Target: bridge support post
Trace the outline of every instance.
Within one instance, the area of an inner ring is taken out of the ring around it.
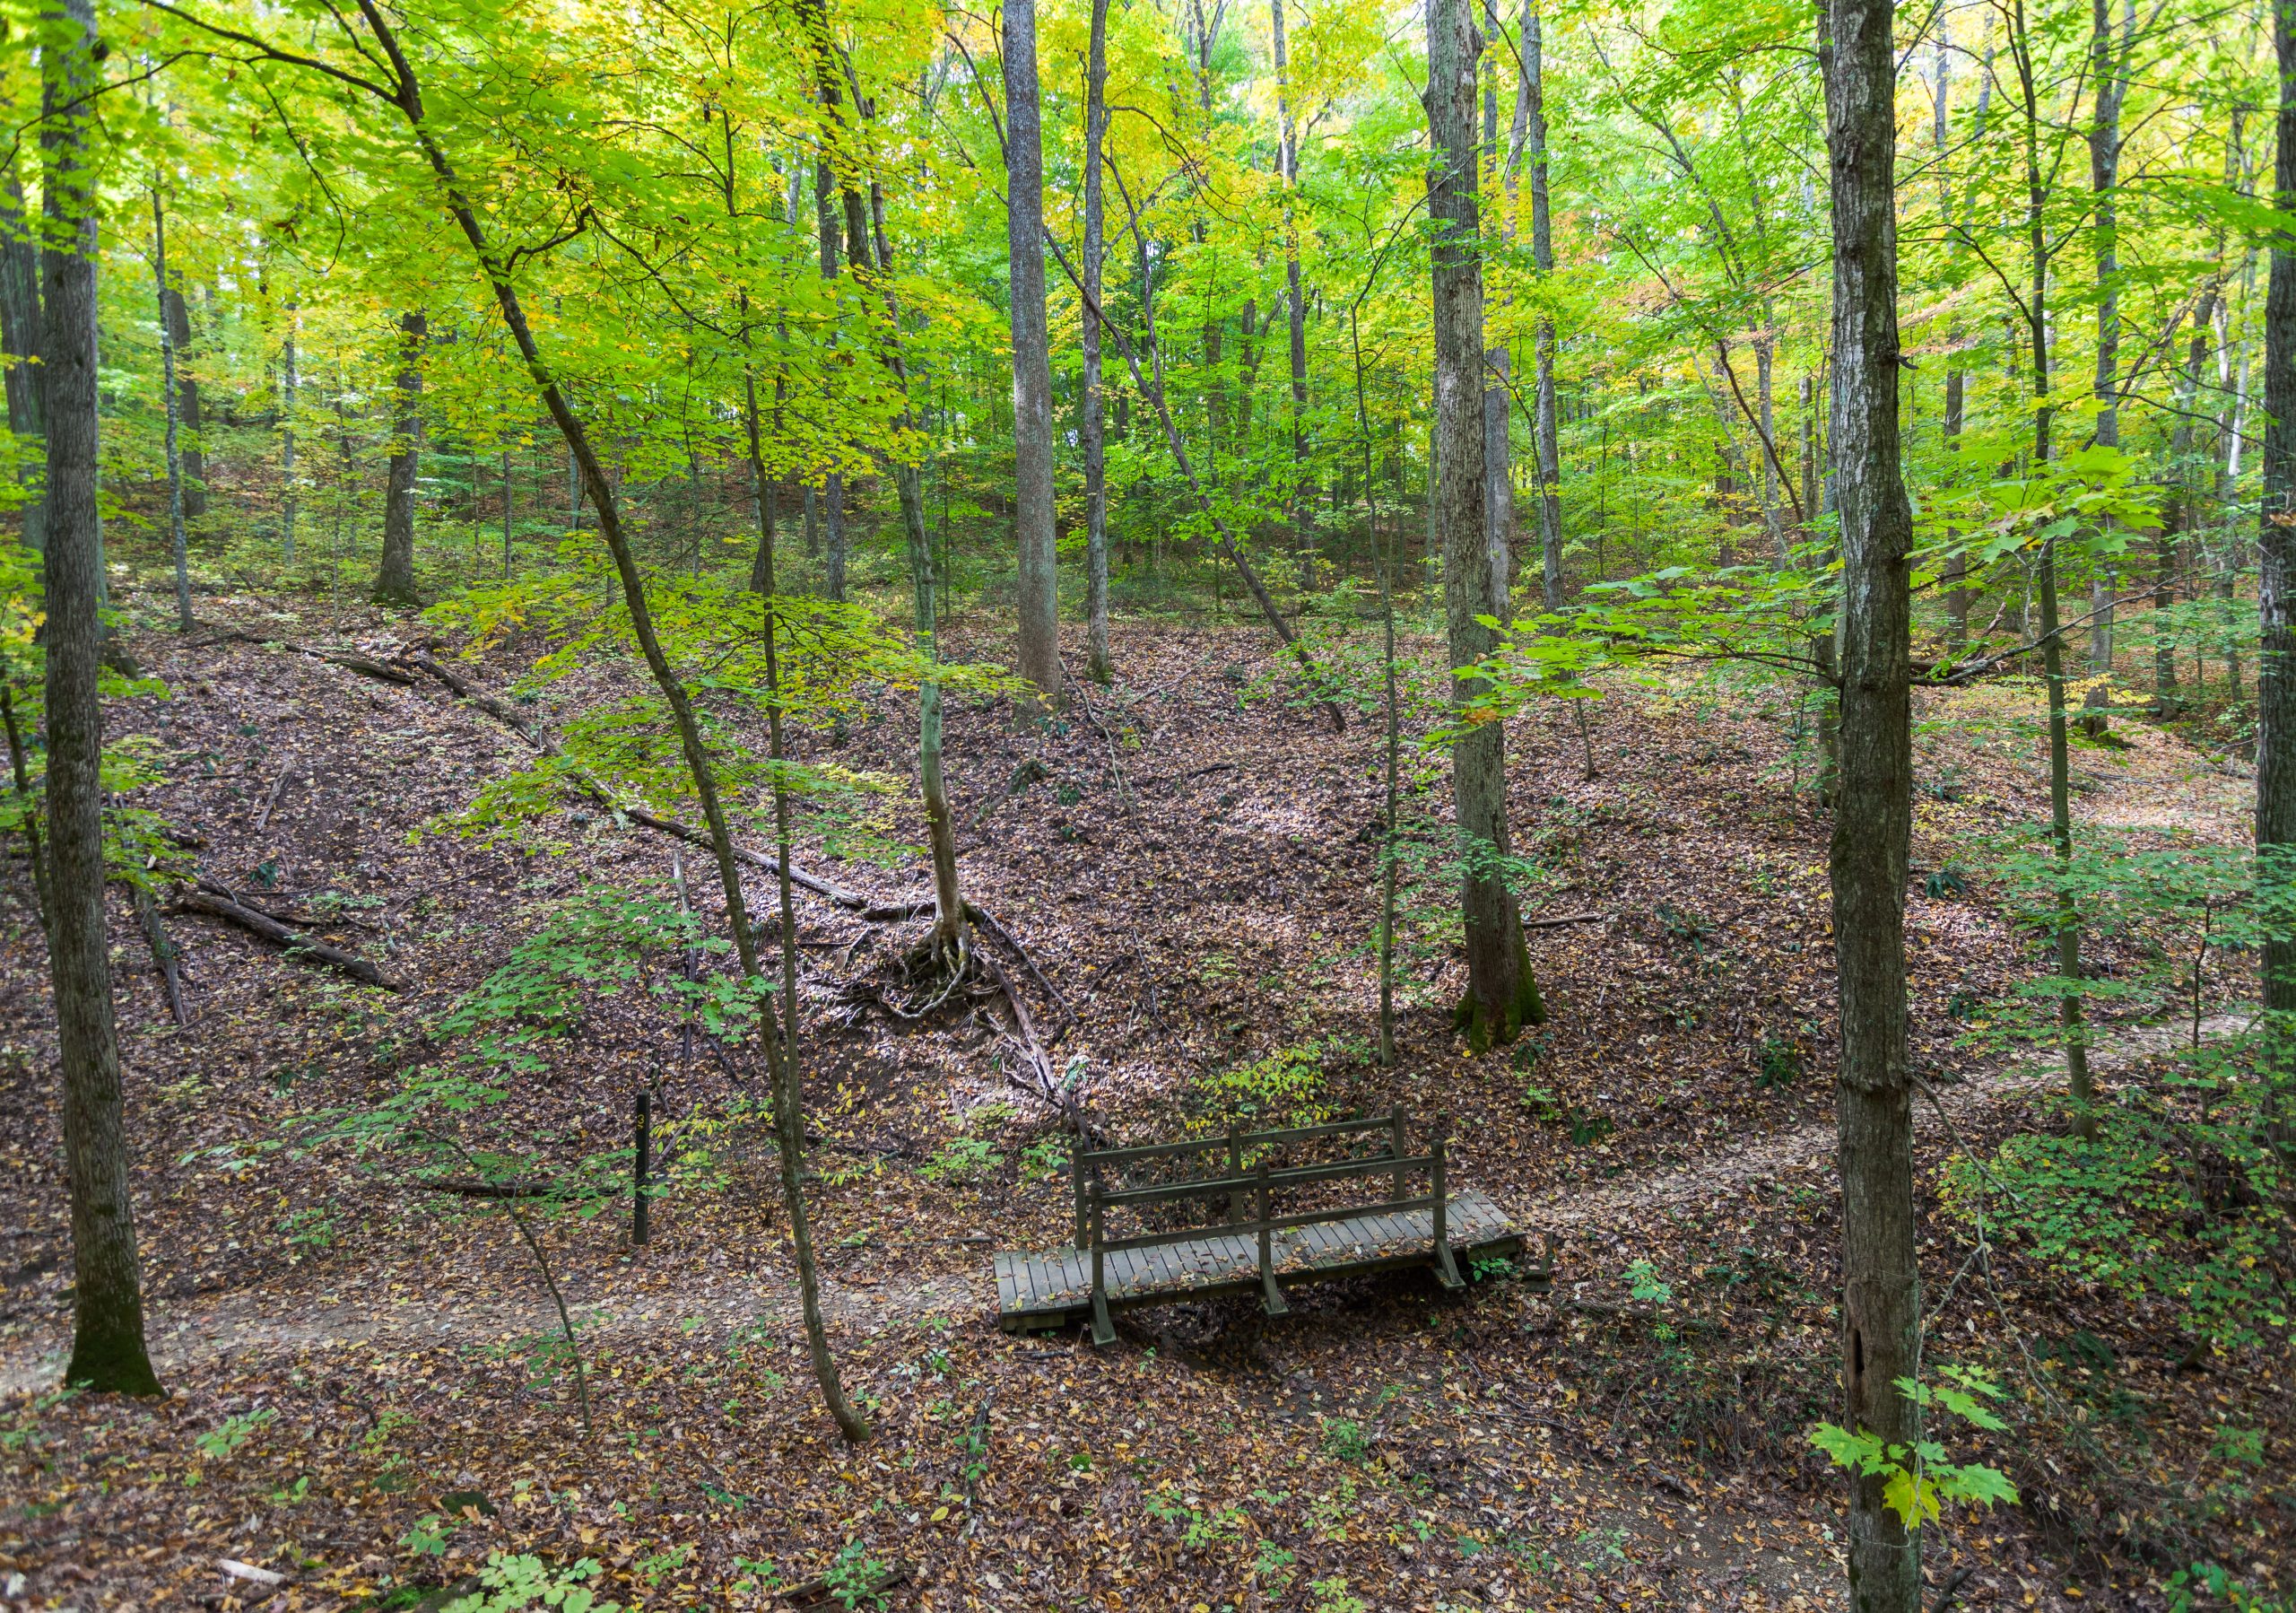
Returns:
[[[1096,1347],[1114,1343],[1116,1336],[1107,1304],[1104,1264],[1104,1216],[1100,1187],[1096,1181],[1089,1188],[1089,1205],[1091,1290],[1092,1339]]]
[[[1258,1266],[1265,1312],[1273,1317],[1288,1314],[1290,1307],[1275,1278],[1272,1245],[1272,1197],[1267,1161],[1264,1157],[1256,1168]]]
[[[1448,1207],[1447,1155],[1448,1113],[1439,1112],[1435,1119],[1431,1147],[1433,1264],[1439,1280],[1445,1288],[1455,1289],[1464,1286],[1448,1242],[1447,1219]]]

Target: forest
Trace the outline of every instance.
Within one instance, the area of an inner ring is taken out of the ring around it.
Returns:
[[[1565,1609],[2288,1610],[2296,1591],[2296,1],[1012,0],[0,0],[0,1606],[63,1609],[1060,1609],[1452,1613]]]

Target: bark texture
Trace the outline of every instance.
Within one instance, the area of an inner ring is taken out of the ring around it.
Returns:
[[[196,520],[207,514],[207,498],[204,476],[202,400],[198,381],[185,365],[193,341],[187,301],[179,286],[169,284],[162,293],[162,315],[167,337],[174,350],[178,369],[175,388],[178,424],[181,435],[179,446],[186,518]]]
[[[1109,641],[1109,597],[1105,421],[1100,328],[1098,318],[1088,316],[1082,320],[1081,353],[1083,366],[1080,439],[1083,457],[1087,527],[1087,676],[1106,685],[1113,679]],[[1092,0],[1086,66],[1086,107],[1082,257],[1083,295],[1089,308],[1100,306],[1104,257],[1104,200],[1101,154],[1106,131],[1106,46],[1108,0]]]
[[[1892,0],[1834,0],[1822,23],[1835,247],[1831,429],[1843,559],[1838,794],[1831,859],[1839,998],[1839,1162],[1843,1194],[1843,1383],[1845,1424],[1902,1443],[1914,1435],[1914,1409],[1893,1382],[1916,1371],[1918,1312],[1903,924],[1910,822],[1909,570],[1912,518],[1900,469],[1893,180],[1895,149]],[[1852,1479],[1848,1561],[1852,1613],[1919,1613],[1921,1588],[1918,1539],[1883,1504],[1882,1478]]]
[[[1008,215],[1015,469],[1017,668],[1050,704],[1059,698],[1062,680],[1058,640],[1050,379],[1043,240],[1041,128],[1034,0],[1006,0],[1001,15],[1006,109]]]
[[[102,1392],[161,1393],[146,1352],[109,957],[100,772],[103,721],[97,684],[102,651],[103,556],[98,507],[97,222],[87,135],[96,74],[93,0],[66,0],[47,20],[41,137],[47,244],[41,257],[48,523],[46,671],[50,972],[62,1065],[63,1121],[74,1251],[74,1340],[65,1379]]]
[[[375,590],[377,599],[409,606],[417,602],[413,553],[416,484],[422,426],[419,406],[422,380],[419,357],[427,335],[426,318],[421,311],[408,311],[400,319],[403,345],[402,365],[396,379],[397,416],[395,422],[393,450],[388,462],[381,557]]]
[[[2273,242],[2266,310],[2264,494],[2258,537],[2261,641],[2259,644],[2257,841],[2266,865],[2264,876],[2279,888],[2284,914],[2296,843],[2296,243],[2283,236]],[[2279,74],[2274,205],[2284,211],[2296,205],[2296,0],[2274,0],[2274,30]],[[2296,938],[2283,930],[2263,948],[2263,992],[2266,1009],[2278,1015],[2296,1014]],[[2280,1130],[2284,1144],[2292,1126],[2284,1108]]]
[[[1487,532],[1483,312],[1475,94],[1479,46],[1470,0],[1427,0],[1428,111],[1434,159],[1429,176],[1429,211],[1435,234],[1431,256],[1436,401],[1434,518],[1441,536],[1448,650],[1453,667],[1471,667],[1491,652],[1497,635],[1477,619],[1489,613],[1506,620],[1504,589],[1495,589]],[[1544,1013],[1523,941],[1519,909],[1502,871],[1512,849],[1507,815],[1503,725],[1494,720],[1475,726],[1453,746],[1455,808],[1463,864],[1462,898],[1470,980],[1457,1017],[1471,1048],[1511,1041],[1523,1025],[1543,1021]],[[1453,700],[1464,708],[1482,693],[1481,680],[1456,677]]]
[[[40,254],[35,232],[28,227],[22,179],[13,150],[5,168],[0,170],[0,372],[4,372],[9,430],[19,437],[36,440],[43,435],[41,373],[36,361],[44,342],[39,292]],[[41,503],[37,499],[23,508],[23,531],[25,545],[37,554],[45,547]],[[22,475],[29,484],[36,475],[28,463]],[[0,112],[13,109],[0,100]]]

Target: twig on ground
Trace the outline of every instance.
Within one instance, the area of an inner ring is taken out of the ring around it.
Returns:
[[[198,885],[180,893],[173,904],[176,911],[197,912],[225,920],[291,953],[300,953],[351,976],[363,983],[396,992],[407,991],[407,984],[384,973],[376,964],[300,930],[294,929],[263,913]]]

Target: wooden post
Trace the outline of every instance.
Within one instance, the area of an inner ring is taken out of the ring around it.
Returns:
[[[641,1088],[635,1100],[635,1160],[633,1174],[632,1246],[643,1246],[649,1241],[649,1212],[648,1195],[651,1159],[650,1129],[651,1094]]]
[[[1435,1118],[1431,1145],[1432,1189],[1431,1218],[1434,1269],[1442,1286],[1449,1289],[1463,1286],[1448,1242],[1447,1157],[1448,1113],[1439,1112]]]
[[[1227,1131],[1228,1158],[1228,1174],[1231,1180],[1242,1175],[1242,1158],[1239,1134],[1237,1127],[1231,1121]],[[1235,1190],[1231,1189],[1227,1196],[1229,1218],[1231,1225],[1240,1223],[1242,1219],[1242,1206]]]
[[[1104,1260],[1104,1209],[1100,1185],[1095,1181],[1088,1190],[1089,1221],[1089,1244],[1091,1254],[1092,1339],[1095,1347],[1103,1347],[1115,1341],[1115,1334],[1106,1302]]]
[[[1257,1254],[1264,1303],[1267,1315],[1277,1316],[1288,1313],[1289,1306],[1275,1278],[1273,1258],[1271,1221],[1273,1211],[1268,1164],[1264,1157],[1256,1167]]]
[[[1074,1247],[1080,1250],[1087,1249],[1087,1190],[1085,1181],[1085,1147],[1081,1127],[1072,1138],[1072,1181],[1075,1207]]]
[[[1408,1110],[1399,1103],[1391,1112],[1389,1129],[1390,1155],[1399,1162],[1407,1155]],[[1392,1198],[1396,1202],[1405,1199],[1405,1173],[1399,1164],[1394,1174]]]

